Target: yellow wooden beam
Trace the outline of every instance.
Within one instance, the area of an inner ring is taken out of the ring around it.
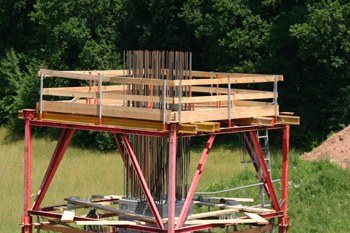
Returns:
[[[195,134],[198,132],[198,128],[197,125],[185,124],[180,124],[179,126],[179,130],[178,132],[180,133]]]
[[[163,131],[163,124],[160,122],[149,121],[135,120],[128,119],[110,118],[102,117],[102,126],[118,127],[125,128],[132,128],[150,130]],[[42,113],[42,121],[48,121],[68,123],[84,124],[91,125],[99,125],[99,118],[97,117],[71,115],[67,114],[51,113]],[[23,111],[18,111],[18,119],[24,119],[23,115]],[[34,120],[40,120],[40,114],[36,112],[34,115]]]
[[[244,125],[252,125],[269,126],[273,126],[274,124],[274,118],[272,117],[256,117],[252,118],[249,118],[235,119],[231,121],[235,123],[233,124]]]
[[[280,115],[278,116],[277,117],[277,123],[280,123],[294,125],[300,125],[300,117],[298,116],[288,116]]]
[[[194,122],[196,123],[191,123],[192,125],[196,125],[198,127],[198,131],[203,132],[211,132],[220,131],[220,122]]]

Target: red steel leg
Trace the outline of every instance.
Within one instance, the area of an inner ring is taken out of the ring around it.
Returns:
[[[192,182],[190,187],[183,207],[178,220],[176,227],[178,229],[182,227],[190,205],[197,186],[203,170],[206,161],[209,153],[214,141],[215,137],[215,135],[210,135],[207,142],[201,158],[200,160]]]
[[[31,141],[31,129],[30,120],[33,119],[34,115],[34,111],[32,110],[24,110],[23,113],[25,120],[25,152],[24,173],[24,215],[22,218],[22,232],[25,233],[30,233],[32,232],[32,228],[31,224],[32,222],[32,218],[29,214],[28,211],[30,210],[31,204],[30,198],[31,196]]]
[[[54,153],[51,160],[40,188],[39,190],[32,208],[34,210],[38,210],[47,191],[56,172],[62,158],[76,129],[63,129],[59,140]]]
[[[279,232],[282,233],[288,233],[289,231],[289,218],[287,217],[288,197],[288,179],[289,159],[289,141],[290,125],[286,125],[286,126],[283,131],[283,154],[282,175],[282,200],[284,200],[283,204],[282,205],[283,215],[284,216],[279,219]]]
[[[159,228],[164,229],[164,225],[162,221],[161,217],[154,201],[150,191],[149,190],[148,186],[136,157],[133,151],[129,141],[127,135],[123,134],[121,134],[122,139],[127,150],[132,163],[139,180],[140,183],[144,194],[145,195],[151,210],[155,218],[157,224]]]
[[[172,130],[169,134],[169,175],[168,206],[168,233],[174,233],[175,231],[175,212],[176,190],[176,152],[177,132],[176,130]]]
[[[268,171],[262,152],[257,136],[255,131],[250,131],[250,133],[257,157],[259,161],[262,171],[264,179],[264,183],[265,183],[268,189],[270,198],[271,198],[272,203],[273,207],[276,211],[280,211],[280,209],[276,194],[274,190],[274,188],[272,184],[271,178]]]

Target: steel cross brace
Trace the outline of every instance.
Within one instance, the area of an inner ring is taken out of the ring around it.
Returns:
[[[38,210],[47,191],[55,174],[65,152],[73,135],[75,131],[75,129],[63,129],[55,150],[49,165],[46,172],[45,176],[43,180],[32,207],[33,210]]]
[[[157,224],[160,229],[165,229],[159,212],[154,201],[143,174],[139,164],[131,146],[128,138],[126,134],[121,134],[121,137],[123,141],[134,168],[138,178],[144,194],[147,200],[151,210],[155,218]]]
[[[265,186],[266,186],[269,193],[270,198],[272,202],[273,207],[276,211],[280,211],[280,207],[277,198],[274,188],[272,184],[271,178],[268,171],[264,157],[255,131],[250,131],[250,135],[255,149],[256,155],[258,159],[262,170]]]
[[[194,194],[196,189],[207,159],[209,153],[214,141],[215,137],[215,135],[210,135],[208,139],[204,150],[203,151],[202,156],[200,160],[196,171],[194,175],[193,180],[190,187],[185,201],[178,220],[176,227],[176,229],[180,229],[183,225]]]

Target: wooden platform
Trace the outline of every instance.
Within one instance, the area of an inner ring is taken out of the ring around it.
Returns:
[[[161,126],[157,122],[165,124],[171,122],[177,122],[184,125],[196,123],[225,121],[235,124],[241,124],[272,125],[277,122],[277,117],[281,118],[277,101],[277,88],[273,91],[248,90],[231,88],[235,84],[273,82],[277,86],[277,81],[283,81],[283,75],[264,75],[192,71],[190,79],[178,80],[163,80],[150,78],[136,78],[126,70],[90,71],[58,71],[42,69],[38,72],[44,83],[44,77],[52,77],[85,80],[88,86],[75,87],[41,88],[40,99],[35,110],[42,116],[47,116],[60,115],[64,122],[72,122],[72,116],[77,117],[85,124],[102,124],[109,125],[113,119],[125,119],[152,122],[155,130],[161,130]],[[285,117],[280,121],[290,124],[299,124],[299,117]],[[57,101],[50,101],[44,100],[44,96],[55,96],[66,97],[67,100]],[[118,85],[104,85],[106,83],[118,83]],[[91,81],[98,81],[97,85],[93,86]],[[190,72],[185,70],[184,75],[188,76]],[[166,74],[169,70],[161,71]],[[98,84],[101,80],[103,85]]]

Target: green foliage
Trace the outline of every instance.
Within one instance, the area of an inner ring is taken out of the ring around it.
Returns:
[[[119,63],[118,47],[116,45],[121,42],[121,32],[120,28],[126,13],[123,7],[123,1],[119,0],[109,1],[110,0],[98,1],[87,0],[73,1],[54,1],[40,0],[34,6],[35,10],[29,14],[31,20],[37,24],[36,31],[39,37],[36,43],[36,52],[38,56],[45,58],[51,67],[58,69],[107,69],[116,68]]]
[[[21,70],[20,65],[20,58],[12,49],[6,52],[6,58],[1,61],[0,76],[3,85],[0,94],[1,98],[0,103],[0,114],[1,124],[7,123],[8,126],[15,132],[22,132],[24,122],[17,119],[18,114],[18,110],[26,108],[33,108],[37,100],[36,97],[38,93],[40,85],[40,79],[37,75],[38,68],[43,66],[43,64],[38,64],[33,62],[26,65],[26,71]]]
[[[349,43],[350,2],[343,0],[322,0],[283,1],[271,0],[258,1],[248,0],[216,0],[156,1],[106,0],[97,1],[87,0],[67,1],[29,0],[1,1],[0,15],[1,19],[0,26],[0,76],[3,87],[0,91],[0,124],[9,124],[15,130],[20,130],[14,121],[16,112],[25,106],[33,108],[38,98],[36,85],[39,81],[36,72],[39,68],[46,68],[62,70],[115,69],[121,68],[121,51],[129,49],[193,51],[193,70],[216,70],[226,72],[235,72],[283,74],[286,79],[278,85],[280,111],[292,111],[301,116],[301,126],[292,128],[292,145],[309,150],[315,147],[325,140],[330,131],[338,131],[350,124],[350,114]],[[86,82],[66,79],[45,78],[44,87],[54,87],[86,85]],[[97,145],[101,148],[112,148],[97,138],[110,137],[91,133],[86,141],[81,143],[85,145]],[[255,84],[248,87],[271,90],[272,86],[268,84]],[[231,141],[229,137],[219,141]]]
[[[235,72],[255,72],[254,67],[261,62],[261,50],[265,40],[268,26],[268,23],[261,18],[259,14],[253,12],[244,1],[238,0],[231,1],[227,0],[216,1],[208,0],[193,0],[184,4],[184,11],[180,14],[194,30],[196,37],[200,42],[202,51],[201,56],[206,61],[205,65],[206,69]]]
[[[350,174],[349,168],[343,168],[336,164],[332,163],[327,159],[319,161],[304,161],[299,158],[299,153],[291,149],[289,164],[289,178],[288,187],[289,191],[288,204],[288,214],[291,220],[290,232],[349,232],[348,217],[350,213],[348,206],[350,199],[350,184],[347,178]],[[223,179],[210,186],[206,191],[216,191],[251,184],[257,182],[255,171],[246,169],[239,174],[227,179]],[[258,201],[260,197],[257,188],[250,188],[234,191],[220,195],[220,196],[253,198]],[[273,179],[280,179],[282,172],[282,156],[280,151],[272,156],[272,173]],[[280,197],[281,183],[274,183],[275,191],[279,200]]]

